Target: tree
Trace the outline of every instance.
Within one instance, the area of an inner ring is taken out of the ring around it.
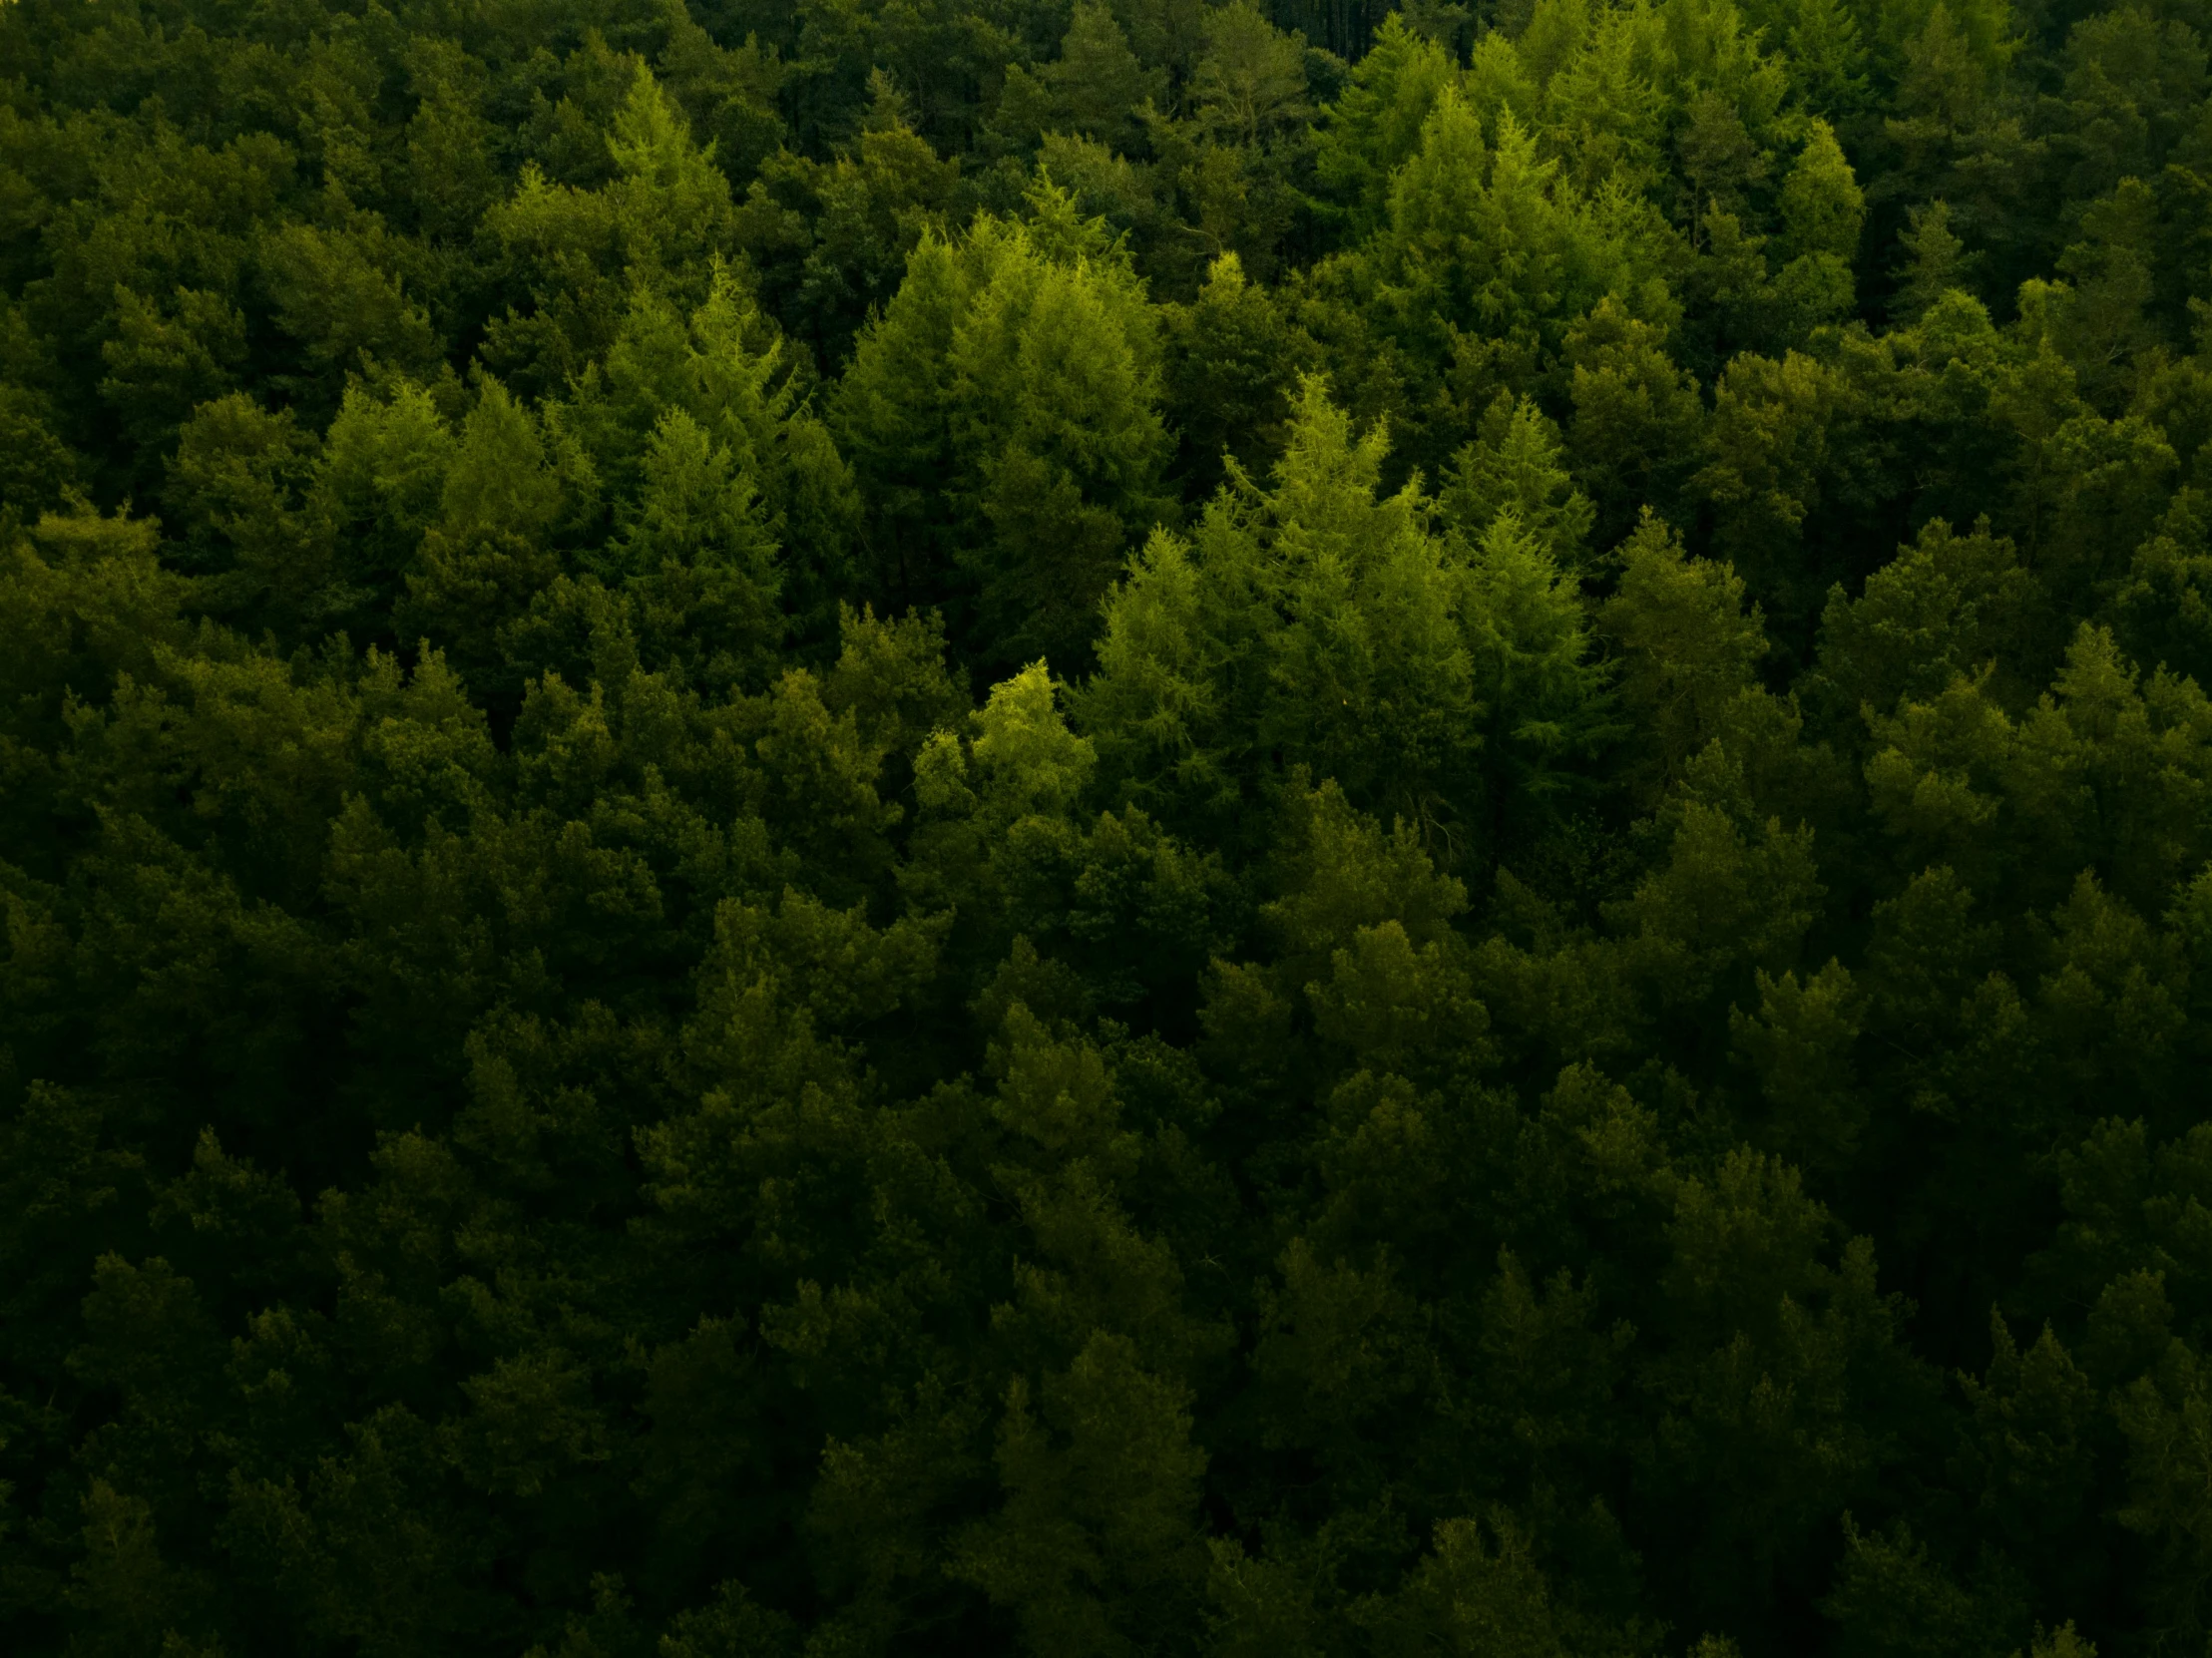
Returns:
[[[1386,220],[1391,177],[1418,151],[1433,104],[1455,79],[1451,61],[1437,45],[1415,33],[1393,13],[1380,23],[1372,49],[1362,56],[1341,98],[1329,109],[1316,159],[1317,175],[1340,207],[1348,242],[1380,228]]]
[[[1940,200],[1908,209],[1908,226],[1898,237],[1904,256],[1896,271],[1897,289],[1891,307],[1893,315],[1906,322],[1919,321],[1945,293],[1958,289],[1972,294],[1972,273],[1977,260],[1951,228],[1949,205]]]
[[[1142,67],[1110,10],[1105,4],[1079,3],[1074,9],[1059,59],[1034,73],[1019,65],[1012,67],[991,124],[1001,141],[1010,145],[1032,145],[1046,133],[1071,133],[1094,139],[1124,153],[1134,148],[1141,138],[1140,111],[1166,97],[1166,75]]]
[[[833,421],[867,493],[881,503],[871,528],[880,581],[904,603],[956,601],[955,635],[995,664],[1043,651],[1075,667],[1088,658],[1094,609],[1131,536],[1168,510],[1158,491],[1168,444],[1157,410],[1160,366],[1157,325],[1125,255],[1095,220],[1082,219],[1065,194],[1047,187],[1034,198],[1030,221],[981,219],[957,242],[924,242],[896,299],[863,336],[852,370],[840,385]]]
[[[1459,453],[1444,480],[1438,503],[1446,518],[1471,539],[1483,538],[1502,513],[1512,512],[1559,568],[1575,571],[1587,557],[1587,539],[1595,510],[1575,487],[1562,463],[1562,445],[1556,428],[1528,397],[1517,401],[1502,391],[1485,413],[1476,440]]]

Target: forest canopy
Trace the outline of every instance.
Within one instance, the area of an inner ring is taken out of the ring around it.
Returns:
[[[0,1647],[59,1658],[2151,1658],[2212,1639],[2212,113],[2207,0],[0,0]]]

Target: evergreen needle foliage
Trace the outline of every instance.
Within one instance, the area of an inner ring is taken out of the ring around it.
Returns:
[[[2212,1639],[2212,3],[2191,0],[0,0],[0,1649],[38,1658],[2149,1658]]]

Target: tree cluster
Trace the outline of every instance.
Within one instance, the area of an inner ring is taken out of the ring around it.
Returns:
[[[0,1645],[59,1658],[2151,1658],[2212,1634],[2212,7],[2191,0],[0,0]]]

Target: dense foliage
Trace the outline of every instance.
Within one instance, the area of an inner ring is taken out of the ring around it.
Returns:
[[[2179,0],[3,0],[0,82],[0,1646],[22,1655],[697,1658],[1029,1653],[1055,1658],[2202,1653],[2212,1621],[2212,6]]]

